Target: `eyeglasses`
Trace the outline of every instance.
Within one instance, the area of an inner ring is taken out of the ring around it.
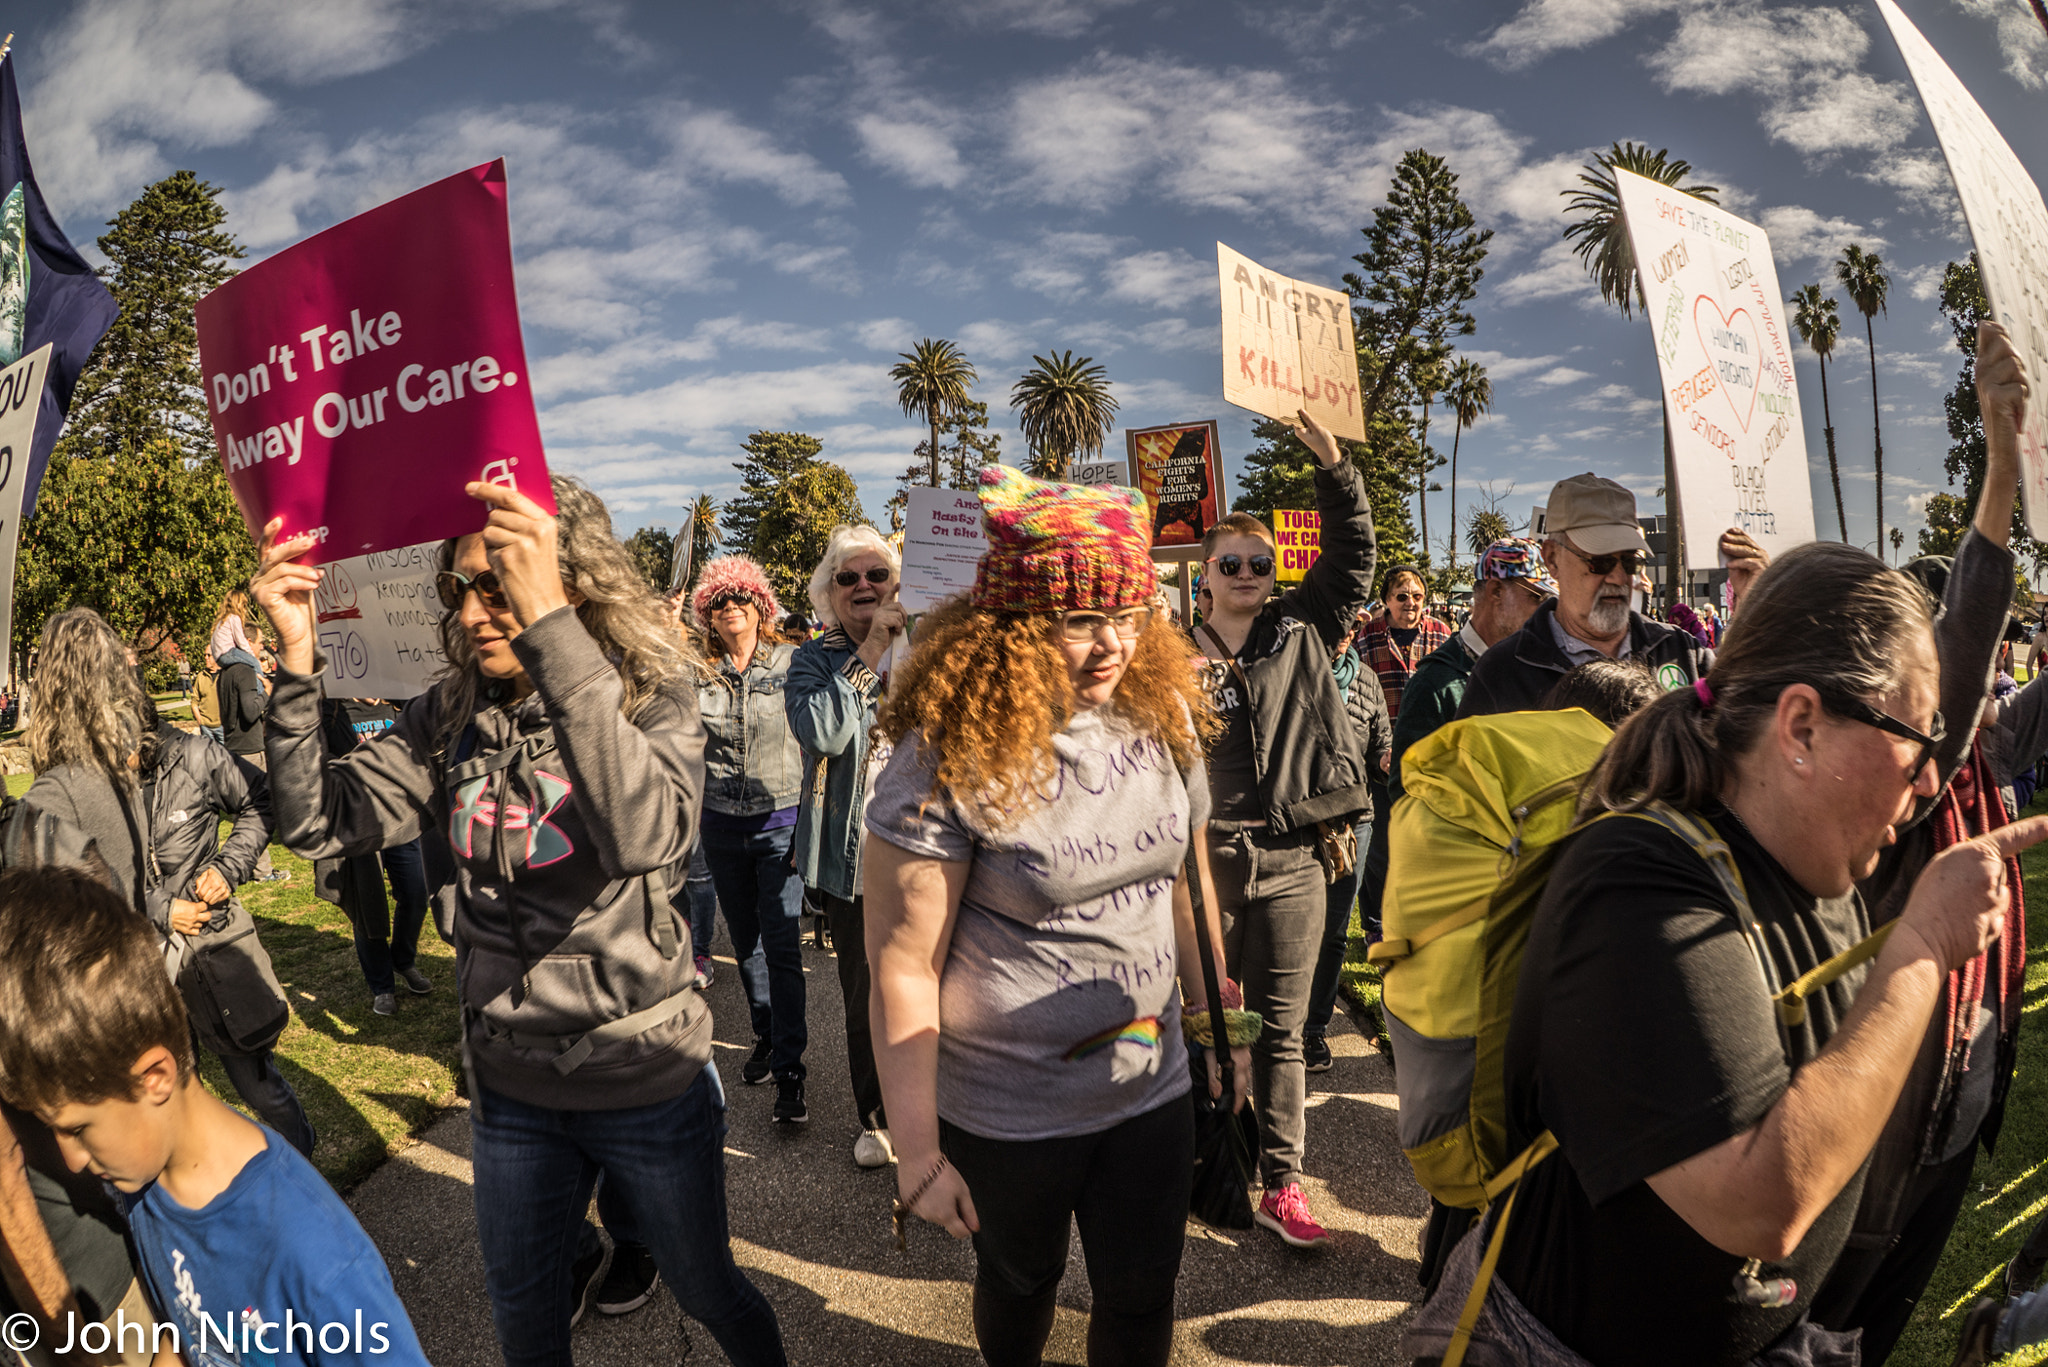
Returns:
[[[863,576],[869,584],[880,585],[887,583],[892,577],[893,571],[883,565],[868,569],[864,574],[848,570],[841,570],[833,576],[834,581],[840,588],[851,587],[862,581]]]
[[[459,611],[468,592],[475,589],[485,609],[502,612],[509,605],[496,571],[487,569],[473,578],[452,570],[438,571],[435,580],[438,598],[447,611]]]
[[[1403,602],[1418,602],[1423,601],[1424,595],[1420,593],[1398,593],[1391,596],[1392,601]]]
[[[1934,712],[1929,733],[1922,733],[1903,721],[1888,714],[1860,699],[1838,695],[1823,695],[1823,701],[1828,710],[1846,718],[1918,744],[1921,752],[1909,772],[1911,782],[1916,782],[1946,736],[1945,722],[1940,712]]]
[[[752,606],[752,600],[744,595],[737,593],[728,592],[719,595],[709,602],[707,606],[707,612],[718,612],[732,606]]]
[[[1117,636],[1124,640],[1134,640],[1149,622],[1152,610],[1148,607],[1134,607],[1112,614],[1078,612],[1065,614],[1060,623],[1061,634],[1067,642],[1079,643],[1096,639],[1105,624],[1112,626]]]
[[[1590,555],[1561,539],[1560,544],[1585,562],[1589,571],[1597,577],[1606,577],[1619,565],[1632,577],[1647,563],[1647,553],[1640,551],[1631,551],[1615,554]]]
[[[1227,554],[1210,560],[1224,577],[1235,578],[1248,563],[1252,577],[1264,578],[1273,572],[1275,562],[1273,556],[1265,554],[1256,554],[1247,559],[1235,554]]]

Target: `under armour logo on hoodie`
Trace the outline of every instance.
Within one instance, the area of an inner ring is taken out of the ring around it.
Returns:
[[[529,806],[516,802],[491,800],[484,796],[489,784],[489,774],[456,787],[450,819],[449,840],[455,852],[464,859],[473,857],[473,829],[478,823],[505,832],[526,832],[524,862],[528,868],[543,868],[572,854],[573,843],[549,820],[574,790],[567,780],[536,769],[533,774],[543,806],[536,817]]]

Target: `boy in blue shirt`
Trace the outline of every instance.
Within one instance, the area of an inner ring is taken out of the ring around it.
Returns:
[[[0,872],[0,1092],[47,1123],[72,1170],[88,1170],[125,1194],[138,1261],[161,1317],[155,1348],[170,1347],[194,1367],[279,1367],[356,1363],[406,1367],[426,1361],[382,1258],[323,1177],[280,1137],[214,1098],[197,1078],[184,1003],[165,972],[154,932],[118,895],[78,871],[45,867]]]

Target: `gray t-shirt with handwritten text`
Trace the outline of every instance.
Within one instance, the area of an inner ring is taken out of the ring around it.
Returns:
[[[917,855],[971,865],[941,979],[937,1097],[940,1116],[975,1135],[1002,1140],[1029,1140],[1097,1133],[1186,1094],[1190,1082],[1180,1023],[1171,893],[1189,851],[1189,833],[1208,819],[1208,784],[1200,761],[1184,776],[1163,744],[1134,734],[1111,706],[1080,712],[1054,741],[1059,769],[1039,782],[1040,802],[999,825],[934,791],[934,761],[915,730],[899,745],[877,784],[866,818],[867,830]]]

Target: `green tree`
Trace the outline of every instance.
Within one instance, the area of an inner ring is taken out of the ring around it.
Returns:
[[[1889,529],[1889,536],[1892,553],[1892,560],[1894,564],[1898,563],[1898,557],[1904,538],[1903,530],[1895,525]]]
[[[1507,515],[1496,508],[1481,507],[1472,509],[1468,515],[1466,527],[1467,543],[1476,561],[1494,542],[1511,537],[1514,533],[1512,524]]]
[[[1840,321],[1836,299],[1822,296],[1818,283],[1802,286],[1793,294],[1793,327],[1820,359],[1820,383],[1824,409],[1824,436],[1841,540],[1847,542],[1846,519],[1827,384],[1827,364],[1839,339]]]
[[[1942,276],[1939,307],[1964,358],[1955,385],[1943,401],[1951,443],[1943,462],[1948,484],[1962,484],[1962,496],[1938,494],[1930,498],[1926,511],[1929,527],[1919,535],[1920,554],[1950,554],[1971,522],[1982,490],[1987,454],[1982,415],[1975,385],[1978,325],[1992,316],[1983,288],[1975,252],[1964,261],[1948,263]],[[2014,494],[2010,544],[2015,556],[2031,558],[2037,571],[2048,565],[2048,546],[2032,538],[2027,529],[2018,493]],[[1931,541],[1948,547],[1938,552],[1927,549]],[[1941,500],[1954,498],[1957,506],[1951,510]]]
[[[1874,341],[1874,315],[1885,311],[1890,280],[1879,257],[1853,243],[1847,246],[1835,265],[1837,278],[1865,319],[1872,383],[1874,472],[1876,489],[1877,543],[1882,546],[1884,539],[1882,448]]]
[[[755,431],[742,443],[743,459],[733,463],[741,478],[741,491],[726,503],[721,521],[733,545],[743,548],[753,545],[756,526],[780,486],[818,462],[823,442],[805,433]]]
[[[664,594],[668,589],[674,550],[674,538],[665,527],[648,526],[638,529],[623,543],[633,558],[644,579],[657,594]]]
[[[809,579],[817,564],[823,559],[832,529],[843,524],[867,524],[854,479],[842,468],[829,462],[815,461],[776,487],[741,548],[764,566],[780,600],[787,606],[807,604]]]
[[[1286,423],[1262,418],[1255,422],[1253,432],[1259,443],[1245,458],[1239,479],[1240,493],[1232,508],[1249,513],[1271,522],[1274,509],[1314,509],[1316,505],[1313,477],[1314,456]],[[1378,457],[1379,447],[1340,440],[1339,446],[1364,477],[1378,535],[1380,565],[1413,562],[1416,533],[1407,508],[1411,489],[1399,468],[1391,471]]]
[[[1470,358],[1459,359],[1450,371],[1444,398],[1454,420],[1454,439],[1450,470],[1450,521],[1453,532],[1450,553],[1452,569],[1457,565],[1457,458],[1462,431],[1471,428],[1483,414],[1491,410],[1494,400],[1494,391],[1485,368]]]
[[[1070,350],[1049,357],[1033,355],[1034,367],[1026,371],[1012,390],[1011,407],[1019,412],[1020,426],[1032,456],[1025,467],[1033,474],[1048,479],[1064,479],[1077,453],[1100,453],[1109,435],[1120,404],[1112,394],[1105,370],[1090,357],[1075,357]]]
[[[939,458],[941,425],[967,402],[967,392],[977,378],[976,370],[952,341],[928,339],[918,342],[911,353],[900,353],[902,361],[891,369],[888,376],[897,382],[899,405],[904,413],[923,417],[931,428],[929,486],[938,488],[940,479]]]
[[[951,434],[952,442],[939,448],[944,486],[958,490],[976,489],[981,468],[1001,461],[1001,435],[987,430],[987,404],[968,400],[940,426],[941,437]],[[929,447],[921,442],[911,465],[899,479],[897,488],[884,507],[892,533],[902,531],[911,488],[939,486],[927,483]]]
[[[135,451],[165,436],[175,441],[188,461],[206,460],[215,450],[197,351],[193,309],[198,300],[232,276],[244,250],[226,228],[219,188],[181,170],[153,184],[109,221],[109,231],[96,240],[109,264],[99,269],[120,309],[115,323],[94,349],[74,392],[68,423],[57,449],[71,455],[113,456]]]
[[[195,663],[200,659],[219,604],[226,591],[254,571],[254,550],[217,459],[191,463],[177,440],[166,433],[117,459],[53,452],[33,517],[24,530],[16,573],[14,630],[16,658],[23,658],[49,616],[72,606],[93,606],[145,658],[173,640]]]
[[[1711,204],[1718,204],[1718,187],[1686,183],[1693,169],[1687,160],[1670,157],[1667,148],[1651,153],[1643,143],[1614,143],[1608,152],[1598,153],[1578,177],[1582,188],[1560,192],[1567,197],[1566,213],[1574,218],[1563,231],[1595,282],[1603,299],[1629,317],[1636,306],[1648,308],[1619,196],[1617,169],[1640,175]],[[1664,453],[1667,524],[1672,530],[1667,539],[1666,582],[1674,591],[1684,582],[1683,551],[1675,509],[1677,484],[1668,414],[1664,415]]]
[[[719,524],[720,506],[706,493],[699,496],[691,510],[691,559],[690,580],[693,584],[703,566],[716,552],[726,539]]]

